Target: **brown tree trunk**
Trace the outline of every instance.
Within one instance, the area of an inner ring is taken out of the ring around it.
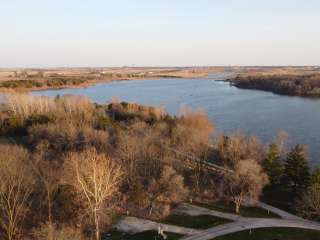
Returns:
[[[96,208],[94,211],[95,230],[96,240],[100,240],[100,235],[99,222],[97,210]]]
[[[241,203],[237,202],[235,204],[235,210],[236,214],[239,214],[240,212],[240,204]]]
[[[152,214],[153,208],[153,204],[152,202],[149,212],[149,216],[153,215]]]
[[[48,209],[48,221],[49,225],[48,240],[53,240],[53,231],[52,214],[52,210],[51,195],[50,188],[49,190],[47,186],[47,193]]]

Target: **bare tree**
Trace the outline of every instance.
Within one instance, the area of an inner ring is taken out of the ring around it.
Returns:
[[[46,155],[45,150],[41,149],[42,145],[38,145],[37,148],[40,154],[35,157],[35,161],[32,166],[37,176],[41,186],[45,193],[45,197],[47,204],[48,226],[48,240],[53,240],[53,236],[54,226],[52,219],[52,215],[53,201],[55,195],[56,195],[60,182],[60,165],[58,161],[46,159]]]
[[[26,215],[27,209],[29,206],[30,194],[32,193],[34,182],[33,174],[26,161],[29,157],[28,152],[22,148],[17,146],[4,145],[0,145],[0,186],[0,227],[5,233],[6,239],[11,240],[18,238],[20,234],[22,223]]]
[[[187,195],[188,191],[184,184],[184,178],[180,175],[170,166],[165,166],[162,170],[159,180],[151,179],[148,188],[148,192],[150,201],[150,205],[149,216],[151,215],[153,210],[155,206],[160,200],[165,203],[172,204],[170,203],[175,203],[180,201]]]
[[[262,171],[262,167],[254,160],[243,160],[237,163],[235,168],[234,173],[227,176],[228,182],[228,187],[231,201],[235,204],[235,211],[237,214],[240,212],[240,208],[244,200],[254,201],[258,200],[262,192],[263,188],[268,182],[268,178],[266,174]]]
[[[96,240],[100,240],[100,215],[103,211],[103,207],[107,200],[111,198],[117,191],[122,178],[123,173],[120,166],[113,160],[102,154],[98,154],[94,148],[93,148],[80,153],[70,153],[66,160],[64,168],[68,181],[79,193],[85,200],[89,211],[94,220]]]
[[[219,140],[218,144],[217,149],[220,155],[221,160],[226,166],[234,168],[235,165],[241,160],[251,159],[255,159],[261,162],[263,154],[262,155],[263,150],[262,145],[259,139],[255,136],[247,136],[241,131],[229,136],[224,136]]]
[[[287,132],[283,131],[280,131],[277,135],[275,141],[275,143],[278,147],[280,155],[283,159],[288,152],[288,140],[289,136]]]
[[[145,179],[149,179],[154,176],[159,174],[161,171],[161,161],[166,158],[166,150],[161,147],[166,144],[162,142],[167,139],[162,134],[163,126],[155,124],[155,126],[149,126],[143,122],[138,122],[131,125],[129,130],[123,131],[118,134],[117,143],[116,153],[120,160],[122,164],[126,170],[127,183],[132,186],[140,178]]]
[[[201,152],[198,148],[202,145],[208,145],[210,137],[213,134],[214,130],[213,124],[210,121],[207,116],[204,112],[200,110],[193,112],[189,109],[185,107],[181,107],[178,120],[176,125],[173,131],[173,143],[178,150],[187,153],[196,153]]]

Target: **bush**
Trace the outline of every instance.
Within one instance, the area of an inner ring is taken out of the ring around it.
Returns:
[[[46,85],[50,87],[61,87],[67,85],[79,85],[86,82],[86,80],[82,78],[51,78],[46,81]]]
[[[36,125],[32,126],[29,130],[29,139],[32,146],[36,147],[45,141],[48,145],[48,149],[56,153],[61,154],[67,151],[71,151],[82,150],[88,147],[95,147],[99,151],[107,151],[108,149],[109,136],[108,132],[100,130],[96,130],[86,125],[79,126],[71,123],[57,124],[50,123],[43,125]]]
[[[0,87],[7,88],[25,88],[42,87],[43,85],[43,83],[37,81],[29,80],[7,80],[9,81],[5,81],[0,84]]]
[[[59,228],[55,225],[51,225],[47,223],[42,225],[38,228],[33,230],[33,237],[37,240],[83,240],[87,239],[85,238],[80,230],[76,228],[70,227],[63,227]],[[49,237],[51,234],[52,238]]]
[[[107,107],[108,112],[111,118],[112,117],[114,120],[119,121],[128,121],[136,119],[139,120],[144,121],[150,124],[152,124],[158,121],[159,120],[163,120],[166,116],[165,110],[162,106],[158,107],[149,107],[131,103],[123,102],[119,103],[115,102],[114,103],[110,103]]]
[[[25,135],[27,132],[25,122],[21,117],[17,116],[13,116],[3,119],[0,128],[0,134],[7,135],[15,135],[13,136],[21,135]]]

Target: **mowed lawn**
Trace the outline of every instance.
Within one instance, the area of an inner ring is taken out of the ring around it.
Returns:
[[[209,215],[207,215],[191,216],[186,214],[171,214],[171,215],[164,219],[162,222],[166,224],[174,225],[188,228],[201,229],[205,229],[219,225],[228,223],[233,222],[230,220]]]
[[[264,209],[256,207],[249,207],[241,206],[239,215],[243,216],[244,217],[263,218],[281,218],[280,216]],[[218,202],[214,203],[208,203],[210,204],[204,203],[195,203],[195,205],[205,208],[222,212],[231,213],[235,213],[234,206],[231,204],[230,204]]]
[[[139,233],[134,234],[130,234],[117,231],[112,231],[102,236],[102,239],[115,240],[146,240],[151,239],[149,240],[161,239],[158,234],[157,231],[147,231]],[[169,233],[165,232],[165,233],[167,236],[167,240],[177,240],[181,238],[182,236],[183,235],[173,233]]]
[[[242,231],[222,236],[214,238],[214,240],[320,240],[320,231],[299,229],[295,228],[262,228],[258,229],[252,229],[251,234],[249,230]]]
[[[26,144],[27,140],[26,137],[16,136],[0,136],[0,144],[17,144],[22,145]]]
[[[9,139],[6,137],[0,136],[0,144],[10,144],[11,143]]]

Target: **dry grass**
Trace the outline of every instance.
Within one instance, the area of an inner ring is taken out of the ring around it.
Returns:
[[[5,102],[3,107],[7,112],[10,116],[18,117],[22,119],[25,119],[33,115],[45,115],[52,116],[56,118],[60,117],[66,120],[84,119],[84,121],[92,117],[92,113],[94,110],[94,105],[87,97],[79,96],[64,96],[59,98],[55,98],[42,96],[36,96],[25,94],[5,94]]]

